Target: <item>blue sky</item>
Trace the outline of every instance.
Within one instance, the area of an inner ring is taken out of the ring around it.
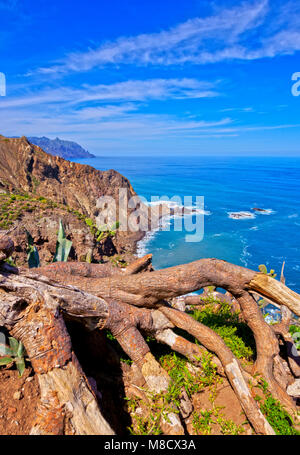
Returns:
[[[273,0],[220,1],[202,0],[97,0],[50,0],[0,0],[0,72],[6,73],[7,95],[0,97],[0,133],[9,136],[17,135],[58,137],[76,141],[97,155],[285,155],[300,155],[300,97],[292,96],[292,74],[300,71],[300,5],[298,0],[283,1]]]

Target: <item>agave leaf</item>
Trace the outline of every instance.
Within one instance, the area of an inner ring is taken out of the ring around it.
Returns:
[[[105,232],[101,232],[99,236],[97,237],[97,241],[99,242],[105,238],[106,236],[107,238],[107,233]]]
[[[19,348],[19,344],[18,340],[14,339],[16,338],[10,337],[9,338],[9,344],[11,349],[14,356],[17,356],[18,348]]]
[[[17,356],[18,358],[22,358],[24,356],[25,350],[24,346],[22,342],[19,342],[19,344],[17,352]]]
[[[117,221],[114,223],[113,224],[110,229],[112,231],[114,231],[118,229],[120,225],[120,223],[121,222]]]
[[[27,260],[29,268],[35,268],[39,267],[40,263],[40,261],[38,251],[36,247],[33,243],[33,239],[30,233],[25,229],[25,233],[26,231],[28,245],[27,250]]]
[[[57,240],[59,242],[63,240],[64,238],[65,240],[65,233],[62,221],[60,218],[59,224],[59,228]]]
[[[0,356],[1,356],[5,355],[3,356],[9,355],[7,356],[12,356],[13,354],[12,350],[5,344],[0,344]]]
[[[68,258],[72,245],[72,241],[71,241],[66,238],[62,220],[60,220],[59,224],[59,228],[56,247],[56,252],[54,257],[53,262],[66,262]]]
[[[261,272],[265,274],[267,274],[267,269],[265,265],[264,264],[260,264],[262,265],[258,265],[260,266],[258,267],[260,271]]]
[[[66,262],[68,258],[72,245],[72,241],[71,241],[67,239],[62,239],[61,241],[57,243],[56,251],[55,256],[53,262]]]
[[[107,225],[103,225],[99,227],[98,226],[98,230],[99,234],[100,232],[104,232],[108,230],[108,226]]]
[[[33,239],[30,233],[25,229],[26,234],[27,238],[27,241],[29,246],[33,246]]]
[[[16,358],[15,360],[17,369],[18,369],[20,377],[23,375],[25,368],[25,363],[24,358]]]
[[[36,268],[40,266],[40,261],[38,251],[36,247],[37,246],[29,246],[28,250],[27,259],[28,264],[29,268]]]
[[[13,362],[13,358],[9,357],[3,357],[1,358],[0,359],[0,366],[4,366],[9,364],[9,363]]]

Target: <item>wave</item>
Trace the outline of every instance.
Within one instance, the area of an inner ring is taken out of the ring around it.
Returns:
[[[208,216],[212,214],[210,211],[201,209],[195,206],[191,206],[191,205],[187,206],[181,205],[174,201],[167,201],[162,200],[158,201],[149,201],[145,202],[146,205],[155,207],[156,206],[164,205],[174,210],[175,214],[170,216],[180,216],[180,212],[182,212],[181,216],[187,216],[195,214],[203,214]],[[189,211],[186,214],[185,211]],[[177,210],[178,213],[176,213]]]
[[[259,211],[256,211],[257,214],[262,215],[270,215],[276,213],[273,209],[263,209]]]
[[[136,249],[136,253],[137,257],[141,257],[145,256],[148,252],[147,247],[147,245],[152,239],[160,229],[160,227],[156,228],[156,229],[148,231],[145,235],[141,240],[137,242]]]
[[[247,243],[246,239],[241,238],[241,241],[244,246],[242,252],[240,259],[244,266],[247,267],[248,267],[248,262],[250,258],[252,255],[248,250],[249,246]]]
[[[171,209],[173,213],[169,213],[163,214],[159,221],[159,225],[155,228],[147,232],[145,236],[141,240],[137,242],[136,251],[136,256],[141,257],[148,253],[147,246],[157,233],[165,228],[167,228],[172,225],[171,221],[172,219],[186,217],[194,215],[211,215],[210,211],[203,210],[198,208],[194,206],[184,206],[177,203],[173,201],[148,201],[144,203],[149,206],[156,206],[165,205]],[[185,212],[188,211],[188,213]],[[175,246],[175,244],[172,245]]]
[[[298,218],[299,214],[298,216],[298,213],[294,213],[296,214],[292,214],[288,216],[289,219],[296,218]]]

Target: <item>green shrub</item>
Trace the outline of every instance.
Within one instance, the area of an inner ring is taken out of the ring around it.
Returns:
[[[225,343],[232,351],[237,358],[245,358],[249,360],[255,356],[255,343],[253,335],[247,324],[239,321],[238,312],[232,313],[230,304],[221,301],[212,297],[207,298],[208,304],[201,310],[194,310],[191,315],[199,322],[209,327],[213,330],[223,339]],[[215,304],[219,304],[220,308],[218,311],[214,311]]]
[[[270,393],[261,405],[261,410],[272,427],[277,435],[300,435],[300,432],[295,429],[293,425],[293,421],[291,417],[288,413],[282,406],[279,401],[274,399]]]

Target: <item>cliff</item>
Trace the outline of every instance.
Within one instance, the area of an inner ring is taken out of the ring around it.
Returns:
[[[20,235],[24,226],[30,231],[36,244],[45,250],[45,261],[47,256],[46,250],[53,251],[60,217],[66,225],[66,231],[78,251],[72,252],[75,260],[81,259],[93,249],[96,260],[100,260],[102,254],[122,253],[135,251],[136,241],[143,237],[144,232],[118,231],[113,241],[113,245],[105,246],[104,251],[99,250],[99,245],[90,235],[90,228],[86,225],[85,218],[91,218],[95,224],[99,212],[97,201],[100,196],[111,196],[115,201],[119,210],[119,189],[124,188],[128,198],[137,196],[129,181],[115,170],[99,171],[90,166],[78,164],[44,152],[41,148],[30,143],[27,138],[6,138],[0,135],[0,194],[2,191],[2,203],[7,216],[4,220],[19,227],[13,236]],[[10,197],[11,194],[26,194],[29,200],[17,201]],[[126,207],[121,212],[127,211],[127,215],[133,210]],[[22,238],[17,238],[17,244],[22,244]],[[25,238],[23,233],[23,243],[25,248]],[[9,227],[4,224],[0,229]]]

